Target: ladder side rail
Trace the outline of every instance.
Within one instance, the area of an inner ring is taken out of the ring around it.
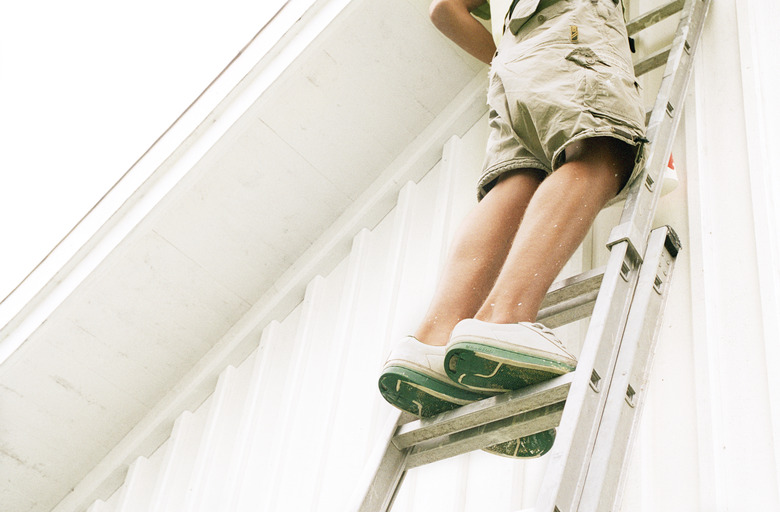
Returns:
[[[625,483],[631,448],[644,404],[649,375],[662,321],[662,315],[669,293],[669,286],[677,254],[680,249],[679,239],[672,229],[665,226],[654,230],[651,235],[645,260],[642,267],[610,388],[607,394],[607,401],[601,421],[579,508],[584,511],[618,510]]]
[[[624,329],[638,276],[638,268],[641,262],[630,252],[627,240],[612,246],[606,270],[574,377],[553,448],[547,456],[549,460],[539,493],[536,508],[537,512],[551,512],[557,508],[562,512],[568,512],[576,501],[584,484],[585,472],[583,463],[590,455],[596,438],[598,423],[606,401],[605,393],[617,358],[617,351]]]
[[[588,381],[601,376],[596,369],[597,364],[608,369],[602,385],[608,389],[628,313],[636,281],[635,276],[630,290],[624,295],[609,293],[606,300],[619,302],[608,308],[598,308],[605,292],[603,284],[594,312],[577,372],[564,413],[558,438],[550,457],[550,463],[543,481],[537,504],[537,512],[575,510],[583,489],[606,397],[587,389]],[[608,246],[612,250],[604,283],[610,282],[619,271],[616,267],[634,261],[641,265],[660,190],[658,183],[662,168],[668,158],[679,118],[674,110],[683,98],[692,69],[692,54],[698,42],[709,0],[687,0],[681,17],[656,103],[650,121],[648,135],[651,139],[648,158],[643,174],[632,184],[621,218],[621,223],[612,230]],[[606,325],[620,329],[609,333]]]
[[[648,126],[647,158],[643,172],[631,186],[619,223],[612,231],[609,238],[608,247],[625,240],[629,243],[633,252],[638,255],[644,254],[650,229],[661,190],[660,179],[670,155],[677,127],[680,119],[679,112],[683,103],[692,72],[693,57],[699,42],[704,22],[711,0],[686,0],[667,62],[659,92],[654,105]]]
[[[386,443],[381,453],[375,453],[367,465],[366,475],[372,475],[370,480],[362,482],[355,489],[364,490],[364,494],[358,497],[359,503],[349,509],[359,512],[386,512],[390,510],[394,499],[406,473],[406,460],[410,449],[399,449],[392,441],[396,431],[403,422],[407,414],[399,411],[391,416],[385,429],[385,435]]]
[[[407,469],[406,462],[409,450],[399,450],[392,443],[388,443],[381,465],[376,473],[365,499],[359,508],[359,512],[385,512],[389,511],[406,474]]]
[[[537,502],[537,512],[575,510],[582,492],[606,397],[595,397],[586,386],[587,381],[602,376],[598,372],[592,373],[596,363],[607,366],[609,372],[601,385],[609,386],[628,311],[624,311],[621,317],[614,312],[630,304],[636,282],[634,278],[629,294],[621,296],[609,292],[607,300],[620,302],[610,308],[599,308],[605,291],[603,284],[596,304],[577,373],[561,422],[561,432],[550,456],[550,461]],[[647,246],[647,239],[660,193],[659,178],[670,152],[679,118],[674,107],[682,101],[692,70],[692,57],[701,33],[704,19],[710,0],[687,0],[682,14],[648,130],[651,140],[647,162],[642,177],[632,184],[619,225],[612,230],[608,246],[612,252],[603,283],[611,282],[617,265],[636,260],[638,266]],[[616,338],[608,335],[604,325],[622,326]]]

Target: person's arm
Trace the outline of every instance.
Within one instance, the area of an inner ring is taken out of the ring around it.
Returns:
[[[430,17],[434,25],[446,36],[471,55],[488,64],[491,62],[496,49],[492,36],[479,21],[470,14],[471,10],[485,3],[485,0],[433,0],[430,6]]]

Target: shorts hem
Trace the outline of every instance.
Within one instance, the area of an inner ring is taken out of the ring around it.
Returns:
[[[527,157],[519,157],[504,161],[492,165],[484,171],[478,182],[477,195],[478,201],[481,201],[495,184],[496,180],[505,173],[522,169],[533,169],[542,171],[547,175],[551,174],[553,170],[538,159]]]
[[[645,156],[645,140],[640,129],[634,133],[620,133],[608,127],[603,128],[591,128],[571,137],[554,153],[553,162],[557,162],[563,150],[570,144],[577,141],[597,137],[612,137],[637,148],[637,152],[634,167],[625,185],[614,198],[610,199],[603,207],[606,208],[625,199],[630,186],[643,171]],[[538,159],[527,157],[519,157],[493,164],[485,170],[478,182],[477,193],[477,198],[480,202],[495,184],[496,180],[505,173],[521,169],[534,169],[542,171],[548,176],[558,167],[550,168]]]
[[[562,144],[554,153],[552,158],[553,166],[553,171],[559,167],[558,162],[564,149],[569,145],[578,141],[591,138],[604,137],[608,137],[617,139],[630,145],[635,147],[641,144],[644,140],[641,130],[630,129],[636,133],[621,133],[610,127],[598,127],[587,129],[571,137]]]

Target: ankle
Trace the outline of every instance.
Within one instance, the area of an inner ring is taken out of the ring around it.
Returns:
[[[434,346],[445,346],[449,341],[451,330],[445,332],[441,330],[431,330],[422,328],[415,331],[414,338],[424,344]]]
[[[474,318],[481,321],[498,324],[512,324],[522,322],[534,322],[536,315],[536,311],[532,312],[525,308],[520,303],[515,307],[508,307],[493,303],[486,303],[475,316]]]
[[[430,338],[432,337],[421,337],[416,335],[413,337],[420,342],[427,345],[432,346],[446,346],[449,340],[449,337],[444,338],[440,337]]]

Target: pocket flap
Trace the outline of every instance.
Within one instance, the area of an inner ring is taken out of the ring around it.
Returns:
[[[516,34],[522,25],[531,18],[536,11],[541,0],[518,0],[515,4],[509,17],[508,28],[514,34]]]

